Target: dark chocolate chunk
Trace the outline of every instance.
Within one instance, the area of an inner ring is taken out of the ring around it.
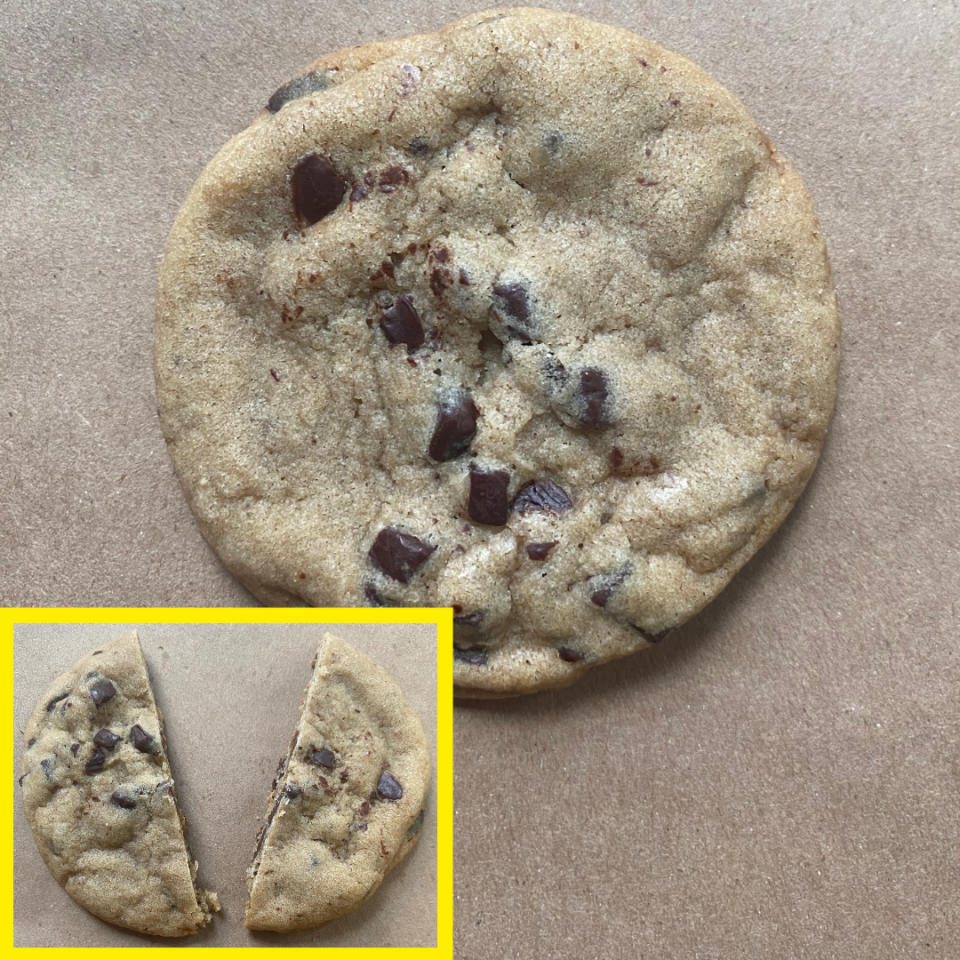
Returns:
[[[287,103],[313,93],[323,91],[331,85],[331,80],[327,73],[317,70],[295,78],[278,88],[270,97],[267,106],[269,112],[276,113]]]
[[[148,753],[152,752],[154,741],[154,737],[145,731],[138,723],[131,727],[130,734],[130,739],[134,747],[139,751],[144,753]]]
[[[591,602],[600,607],[606,607],[614,592],[626,579],[632,570],[631,564],[627,563],[611,573],[601,574],[591,578],[590,583],[592,589],[590,596]]]
[[[557,650],[559,656],[562,661],[571,663],[584,661],[585,657],[584,654],[566,646],[560,646]]]
[[[609,407],[609,394],[606,375],[598,368],[586,368],[580,372],[580,381],[573,399],[575,416],[584,425],[591,428],[599,428],[612,422]]]
[[[70,750],[73,755],[76,756],[80,746],[80,743],[75,742],[70,745]]]
[[[55,760],[51,756],[40,760],[40,766],[47,780],[51,780],[55,764]]]
[[[369,801],[364,800],[358,809],[358,816],[367,816],[370,811],[370,805]]]
[[[511,507],[522,514],[529,512],[544,512],[561,513],[569,511],[574,506],[567,492],[551,479],[530,481],[519,488]]]
[[[329,158],[313,153],[309,153],[300,159],[294,168],[291,178],[291,186],[295,213],[309,225],[317,222],[335,210],[339,205],[346,191],[347,183],[337,170]]]
[[[96,650],[92,652],[91,656],[95,656],[103,654],[103,650]]]
[[[402,798],[403,794],[403,790],[401,785],[393,775],[387,771],[384,771],[379,778],[376,789],[377,796],[381,799],[390,800],[398,800]]]
[[[511,338],[530,339],[533,328],[528,285],[518,282],[496,283],[492,289],[494,297],[494,306],[503,323],[506,334]]]
[[[546,560],[551,550],[557,545],[559,541],[551,541],[547,542],[540,542],[527,544],[526,549],[527,554],[530,559],[536,561],[542,561]]]
[[[307,762],[323,767],[329,770],[335,769],[336,763],[336,758],[334,753],[325,747],[318,750],[313,750],[307,758]]]
[[[463,454],[468,448],[476,432],[478,411],[469,392],[461,390],[444,394],[437,400],[437,421],[429,446],[429,454],[432,459],[439,462],[449,461]]]
[[[509,474],[502,470],[483,470],[470,466],[470,484],[468,506],[468,515],[473,522],[496,526],[506,525],[509,509],[508,489],[509,483]]]
[[[454,624],[461,626],[478,626],[482,623],[484,616],[483,611],[475,611],[465,614],[456,614],[453,618]]]
[[[388,340],[393,344],[401,343],[406,344],[410,352],[423,345],[425,338],[423,327],[419,313],[413,304],[412,298],[405,294],[398,297],[394,304],[380,316],[380,326]]]
[[[135,798],[118,790],[112,793],[110,800],[113,804],[119,807],[127,810],[131,810],[135,808],[137,803]]]
[[[369,555],[374,564],[388,576],[406,584],[420,567],[425,563],[436,547],[411,534],[407,534],[393,527],[387,527],[380,531],[369,550]]]
[[[99,730],[94,736],[93,741],[97,746],[112,751],[120,740],[119,736],[104,728]]]
[[[99,681],[90,688],[90,695],[97,707],[107,702],[115,697],[117,692],[113,684],[107,678]]]
[[[415,155],[422,155],[430,151],[430,146],[428,140],[422,137],[415,137],[410,143],[407,149],[410,154]]]
[[[48,713],[51,712],[54,706],[61,701],[65,699],[69,696],[69,693],[64,693],[52,699],[48,702],[46,706],[46,710]]]
[[[284,789],[284,795],[289,799],[294,799],[302,795],[302,791],[299,787],[289,784],[287,784]]]
[[[37,742],[35,738],[30,738],[27,745],[27,749],[31,749],[35,744]]]
[[[474,665],[485,665],[488,659],[486,650],[475,648],[462,649],[455,646],[453,651],[454,659]]]
[[[91,755],[85,765],[85,772],[89,774],[101,771],[104,767],[106,758],[102,750],[98,746]]]
[[[671,631],[671,627],[658,633],[652,633],[636,624],[632,623],[630,625],[638,632],[642,635],[644,639],[651,643],[657,643],[664,639]]]
[[[392,165],[384,170],[381,174],[379,180],[379,188],[381,192],[388,193],[395,191],[400,186],[409,182],[409,174],[407,170],[398,165]]]

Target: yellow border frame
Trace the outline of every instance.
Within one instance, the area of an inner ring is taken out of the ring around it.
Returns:
[[[435,776],[437,827],[437,946],[428,948],[218,947],[203,948],[226,954],[252,949],[301,951],[317,949],[333,959],[370,960],[388,953],[391,960],[453,960],[453,629],[451,608],[245,608],[12,608],[0,609],[0,635],[8,640],[8,671],[5,684],[8,705],[8,735],[4,741],[2,762],[17,783],[13,766],[15,727],[13,712],[13,624],[65,623],[90,624],[103,623],[130,624],[167,623],[262,624],[305,623],[351,624],[434,623],[437,628],[437,768]],[[13,948],[13,810],[19,796],[14,785],[4,824],[7,846],[8,867],[0,884],[9,907],[3,913],[6,929],[0,942],[6,942],[10,950],[52,955],[66,949],[92,954],[107,949],[122,949],[129,954],[155,957],[169,955],[193,945],[108,948]]]

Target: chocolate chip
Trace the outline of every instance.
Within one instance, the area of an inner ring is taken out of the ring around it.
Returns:
[[[309,225],[317,222],[335,210],[339,205],[346,191],[347,183],[337,170],[329,158],[313,153],[309,153],[300,159],[294,168],[291,178],[291,185],[294,207],[297,216]]]
[[[509,338],[530,339],[533,328],[528,285],[520,282],[496,283],[492,289],[494,297],[494,307],[504,325],[504,330]]]
[[[573,398],[574,414],[581,423],[590,428],[599,428],[612,422],[609,407],[609,394],[606,375],[598,368],[587,368],[581,371],[579,384]]]
[[[80,744],[76,742],[71,744],[70,749],[71,752],[75,757],[79,749]]]
[[[410,143],[407,148],[408,152],[413,155],[422,155],[430,151],[430,147],[429,143],[424,137],[415,137]]]
[[[540,512],[563,513],[572,509],[573,503],[566,491],[551,479],[530,481],[519,488],[511,507],[522,514],[529,512]]]
[[[394,304],[380,316],[380,326],[388,340],[392,343],[402,343],[407,345],[409,353],[424,344],[425,337],[420,315],[413,304],[412,298],[405,294],[398,297]]]
[[[97,707],[107,702],[115,697],[117,692],[113,684],[107,678],[99,681],[90,688],[90,695]]]
[[[670,627],[658,633],[652,633],[636,624],[632,623],[630,625],[638,632],[641,634],[644,639],[651,643],[658,643],[666,637],[671,631]]]
[[[393,800],[398,800],[402,798],[403,794],[403,790],[401,785],[391,773],[384,771],[381,775],[377,784],[376,793],[380,799]]]
[[[590,596],[591,602],[600,607],[606,607],[614,592],[625,580],[630,573],[632,568],[630,564],[626,563],[613,572],[598,575],[590,579],[592,590]]]
[[[443,394],[437,401],[437,421],[429,446],[429,454],[432,459],[439,462],[449,461],[461,455],[468,449],[476,431],[478,411],[469,392],[462,390]]]
[[[152,752],[154,741],[154,737],[145,731],[138,723],[131,727],[130,734],[130,739],[134,747],[139,751],[144,753],[148,753]]]
[[[37,742],[35,738],[30,738],[27,745],[27,749],[31,749],[35,744]]]
[[[530,559],[536,561],[542,561],[546,560],[551,550],[557,545],[559,541],[551,541],[547,542],[540,542],[527,544],[526,549],[527,554]]]
[[[323,767],[329,770],[335,769],[336,763],[336,758],[334,753],[325,747],[318,750],[313,750],[307,758],[307,762]]]
[[[387,527],[380,531],[369,550],[369,555],[374,564],[388,576],[406,584],[437,548],[411,534],[404,533],[393,527]]]
[[[104,767],[106,758],[102,750],[98,746],[92,754],[85,765],[85,772],[89,774],[101,771]]]
[[[358,809],[358,814],[361,816],[367,816],[370,811],[370,803],[365,800]]]
[[[47,780],[52,780],[52,776],[55,763],[54,759],[50,757],[40,760],[40,766]]]
[[[121,738],[107,729],[100,729],[94,736],[93,741],[97,746],[112,751]]]
[[[111,795],[110,802],[119,807],[127,810],[131,810],[135,808],[137,804],[136,799],[120,791],[116,791]]]
[[[46,710],[48,713],[51,712],[54,706],[61,701],[65,699],[69,696],[69,693],[64,693],[52,699],[48,702],[46,706]]]
[[[293,785],[287,784],[284,789],[284,795],[289,799],[294,799],[302,795],[302,790],[298,787]]]
[[[388,193],[395,191],[400,186],[409,182],[409,174],[407,170],[398,165],[392,165],[384,170],[381,174],[379,180],[379,188],[381,192]]]
[[[584,654],[565,646],[562,646],[557,649],[557,653],[562,661],[571,663],[584,661],[585,657]]]
[[[287,103],[305,96],[311,93],[320,92],[328,88],[332,82],[327,73],[317,70],[295,78],[278,88],[270,97],[267,106],[269,112],[276,113]]]
[[[462,649],[455,646],[453,651],[454,659],[474,665],[485,665],[488,659],[486,650],[475,648]]]
[[[96,650],[92,652],[91,656],[95,656],[103,654],[103,650]]]
[[[475,611],[467,614],[458,614],[453,617],[454,624],[461,626],[469,626],[473,627],[478,626],[482,623],[484,616],[483,611]]]
[[[468,515],[473,522],[495,526],[506,525],[509,509],[508,488],[509,484],[509,473],[501,470],[483,470],[470,466],[470,484],[468,506]]]

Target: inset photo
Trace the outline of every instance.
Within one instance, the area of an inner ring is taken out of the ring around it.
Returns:
[[[449,875],[442,861],[452,858],[452,835],[440,837],[437,812],[451,776],[449,752],[438,757],[438,623],[355,623],[296,623],[180,624],[15,623],[13,627],[14,724],[14,946],[19,947],[231,947],[422,948],[424,956],[444,956],[438,938],[438,878]],[[450,676],[439,685],[449,700]]]

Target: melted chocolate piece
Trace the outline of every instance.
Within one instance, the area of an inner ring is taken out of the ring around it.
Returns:
[[[574,505],[565,490],[551,479],[530,481],[519,488],[511,507],[522,514],[529,512],[540,512],[563,513],[569,511]]]
[[[284,789],[284,796],[290,799],[294,799],[302,795],[302,791],[299,787],[289,784],[287,784]]]
[[[46,710],[48,713],[51,712],[55,705],[69,696],[69,692],[56,696],[48,702],[46,706]]]
[[[346,191],[347,184],[344,178],[338,172],[329,158],[313,153],[309,153],[300,159],[294,168],[291,178],[291,187],[296,215],[309,225],[317,222],[331,213],[338,207]]]
[[[557,545],[559,541],[550,541],[526,544],[526,551],[529,559],[536,561],[545,561],[553,548]]]
[[[369,555],[374,564],[388,576],[406,584],[420,567],[425,563],[436,547],[412,535],[391,527],[387,527],[380,531],[369,550]]]
[[[495,309],[503,322],[506,334],[511,338],[530,339],[533,331],[533,326],[528,285],[518,282],[496,283],[492,288]]]
[[[112,751],[120,740],[119,736],[104,728],[99,730],[94,736],[93,741],[97,746]]]
[[[599,428],[612,422],[609,407],[609,394],[606,375],[598,368],[586,368],[580,372],[580,382],[573,397],[574,413],[579,422],[590,428]]]
[[[334,753],[325,747],[318,750],[313,750],[307,758],[307,762],[323,767],[329,770],[333,770],[336,765],[336,758]]]
[[[406,184],[409,180],[409,174],[404,168],[398,165],[392,165],[384,170],[381,174],[379,180],[379,188],[381,192],[389,193],[394,191],[400,186]]]
[[[154,737],[145,731],[138,723],[131,727],[130,734],[130,739],[134,747],[139,751],[144,753],[148,753],[152,752],[154,741]]]
[[[305,96],[311,93],[320,92],[328,88],[332,82],[328,75],[318,70],[295,78],[278,88],[271,96],[268,101],[267,108],[269,112],[276,113],[287,103]]]
[[[384,771],[381,775],[377,784],[376,791],[378,798],[393,801],[401,799],[403,795],[403,790],[401,785],[391,773]]]
[[[97,707],[107,702],[115,697],[117,692],[113,684],[107,678],[99,681],[90,688],[90,695]]]
[[[573,663],[582,661],[586,658],[584,654],[571,648],[564,646],[562,646],[557,649],[558,656],[565,662]]]
[[[455,646],[453,651],[454,659],[474,665],[485,665],[488,660],[487,652],[479,648],[474,648],[462,649]]]
[[[443,395],[437,402],[437,422],[430,442],[428,451],[431,458],[439,462],[449,461],[463,454],[468,449],[476,431],[478,411],[469,392],[462,390]]]
[[[70,750],[73,755],[76,756],[80,746],[80,743],[75,742],[70,745]]]
[[[592,591],[590,597],[591,602],[600,607],[605,607],[618,587],[625,581],[631,570],[629,562],[613,572],[596,576],[591,579]]]
[[[104,767],[106,758],[102,750],[98,746],[91,755],[84,767],[85,772],[89,774],[101,771]]]
[[[128,810],[133,810],[136,806],[136,799],[120,791],[115,791],[111,796],[111,803],[119,807]]]
[[[405,294],[398,297],[394,304],[381,315],[380,326],[388,341],[395,344],[400,343],[406,344],[410,352],[423,345],[425,338],[421,317],[413,304],[412,298]]]
[[[509,484],[509,473],[501,470],[483,470],[470,466],[470,485],[468,505],[468,515],[473,522],[501,527],[506,524],[509,510],[508,488]]]

